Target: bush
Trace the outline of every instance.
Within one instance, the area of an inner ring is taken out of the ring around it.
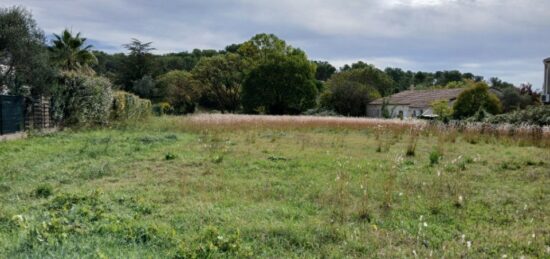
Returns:
[[[440,160],[442,156],[440,152],[438,150],[434,150],[430,153],[429,158],[430,162],[430,166],[432,166],[439,163]]]
[[[328,90],[321,95],[321,105],[326,108],[333,109],[340,114],[348,116],[366,116],[367,104],[371,101],[380,97],[380,95],[376,89],[360,83],[349,81],[337,81],[332,79],[327,82]]]
[[[487,117],[484,121],[495,124],[503,123],[518,124],[525,124],[536,125],[541,126],[550,125],[550,106],[531,106],[523,110],[521,110],[510,113]]]
[[[173,107],[167,102],[163,102],[155,104],[152,107],[154,114],[158,116],[161,116],[172,113],[173,109]]]
[[[480,82],[475,83],[471,83],[470,87],[462,92],[458,97],[455,103],[453,108],[454,112],[454,118],[461,119],[473,116],[480,110],[482,109],[491,114],[497,114],[501,113],[502,109],[501,103],[497,96],[489,92],[489,89],[486,83]]]
[[[108,123],[113,98],[112,87],[110,82],[107,78],[83,74],[78,72],[64,72],[61,76],[61,84],[54,90],[53,107],[53,111],[54,117],[65,125],[103,125]]]
[[[163,114],[169,113],[182,114],[193,113],[196,108],[196,103],[199,101],[200,93],[196,84],[192,79],[190,72],[175,70],[160,76],[157,80],[157,86],[155,95],[160,98],[160,101],[169,103],[171,110],[159,111]],[[163,108],[162,106],[157,108]]]
[[[113,106],[111,117],[116,120],[120,120],[139,119],[145,118],[151,115],[152,107],[151,102],[148,100],[139,98],[139,97],[133,94],[122,91],[116,91],[114,95]]]
[[[42,184],[35,189],[33,193],[35,197],[40,198],[46,198],[50,197],[53,193],[53,188],[51,185],[47,184]]]

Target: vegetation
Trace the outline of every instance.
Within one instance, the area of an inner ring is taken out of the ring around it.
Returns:
[[[455,118],[465,118],[470,117],[482,110],[491,114],[498,114],[502,112],[502,107],[499,100],[497,96],[489,92],[489,88],[486,84],[482,82],[478,82],[473,84],[467,89],[462,92],[458,97],[453,107],[454,112],[453,114]]]
[[[30,12],[21,7],[13,7],[9,8],[0,8],[0,66],[0,91],[5,90],[13,94],[26,95],[48,94],[50,89],[46,86],[52,82],[54,71],[50,68],[48,52],[45,43],[45,37],[43,32],[37,25]],[[8,89],[1,89],[6,86]]]
[[[108,79],[101,77],[89,75],[74,71],[65,71],[59,77],[60,84],[55,91],[55,96],[53,104],[53,113],[55,118],[66,125],[77,125],[81,126],[90,125],[104,125],[108,123],[113,99],[112,86]]]
[[[414,156],[405,157],[411,138],[408,123],[386,120],[337,119],[303,118],[269,117],[270,120],[285,120],[280,123],[261,123],[257,117],[232,117],[210,124],[208,118],[184,119],[173,117],[163,117],[136,124],[125,124],[117,128],[65,132],[0,143],[0,257],[14,258],[37,257],[124,257],[128,258],[161,257],[183,258],[198,257],[415,257],[543,257],[547,257],[550,195],[548,191],[548,148],[532,146],[520,137],[504,138],[448,131],[419,131]],[[436,164],[433,152],[437,148],[442,150]],[[385,148],[376,153],[379,140]]]
[[[137,120],[141,119],[146,118],[151,115],[152,110],[152,106],[150,100],[142,99],[135,95],[122,91],[115,91],[112,103],[112,110],[110,114],[111,118],[118,121]]]
[[[272,61],[264,63],[251,71],[243,86],[243,93],[242,100],[244,111],[248,113],[261,113],[281,115],[284,114],[299,114],[316,106],[315,99],[317,95],[317,90],[314,75],[315,67],[302,56],[291,56],[289,57],[279,57]]]
[[[531,106],[523,110],[515,111],[511,113],[503,114],[486,118],[486,122],[497,124],[505,123],[516,124],[523,124],[544,126],[545,125],[550,125],[550,106]]]
[[[453,113],[453,108],[448,104],[450,103],[446,100],[437,100],[433,102],[432,101],[431,106],[435,115],[437,115],[439,120],[446,121],[447,121],[452,117]]]
[[[53,63],[58,65],[60,69],[67,71],[72,71],[81,70],[86,72],[90,72],[90,66],[97,63],[97,59],[91,51],[92,45],[86,45],[86,38],[82,38],[78,32],[74,37],[71,32],[66,29],[59,35],[54,34],[55,40],[53,40],[53,46],[50,47],[52,54],[51,58]]]

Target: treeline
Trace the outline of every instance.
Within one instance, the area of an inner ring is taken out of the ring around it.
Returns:
[[[244,42],[230,45],[222,50],[197,50],[159,55],[153,54],[155,44],[134,39],[124,46],[126,53],[110,54],[94,50],[80,34],[65,30],[48,43],[29,12],[20,7],[0,9],[0,85],[4,93],[28,95],[49,95],[55,98],[67,93],[59,89],[69,89],[64,85],[76,78],[93,78],[95,82],[107,82],[110,88],[136,94],[140,97],[151,100],[157,113],[185,114],[194,112],[199,107],[222,112],[258,114],[291,114],[333,112],[348,116],[366,116],[366,105],[372,100],[405,90],[413,86],[417,89],[466,87],[474,83],[484,82],[481,76],[457,71],[419,72],[405,71],[399,68],[387,68],[383,70],[361,61],[337,69],[327,61],[311,61],[304,51],[294,47],[272,34],[259,34]],[[500,98],[506,112],[532,105],[537,94],[528,85],[520,88],[492,77],[488,83],[504,92]],[[85,87],[71,87],[78,90]]]

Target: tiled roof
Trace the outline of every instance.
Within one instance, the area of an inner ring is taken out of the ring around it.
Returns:
[[[388,99],[388,104],[395,105],[407,105],[413,107],[429,107],[433,101],[444,99],[447,100],[452,100],[456,99],[461,92],[465,90],[465,88],[455,88],[451,89],[441,89],[419,90],[408,90],[397,93],[386,98]],[[384,98],[380,98],[370,103],[371,104],[375,104],[382,105]]]

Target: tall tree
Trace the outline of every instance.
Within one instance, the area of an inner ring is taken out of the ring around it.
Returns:
[[[144,43],[137,39],[133,39],[130,43],[122,45],[130,52],[124,62],[123,70],[120,76],[119,83],[123,85],[126,90],[131,90],[133,86],[136,81],[140,80],[146,76],[152,76],[154,67],[154,57],[150,52],[156,49],[151,46],[152,42]]]
[[[250,113],[285,114],[298,114],[306,110],[315,106],[316,102],[317,90],[315,82],[315,65],[308,61],[306,57],[293,55],[272,58],[269,62],[262,64],[251,71],[243,85],[242,102],[245,112]]]
[[[58,65],[60,69],[68,71],[80,70],[87,71],[92,71],[90,67],[92,65],[97,64],[97,59],[91,51],[92,45],[86,45],[86,38],[81,37],[80,33],[73,35],[69,30],[65,29],[61,34],[54,34],[55,39],[53,40],[53,44],[50,48],[52,55],[52,60]]]
[[[194,111],[199,98],[200,94],[190,72],[178,70],[174,70],[160,76],[157,80],[157,86],[155,89],[155,95],[157,100],[169,102],[176,114],[183,114],[190,113]]]
[[[215,56],[201,59],[200,61],[192,71],[193,77],[197,82],[203,97],[207,99],[207,103],[213,103],[215,108],[223,112],[235,112],[240,106],[241,86],[244,80],[244,73],[247,69],[245,63],[239,55],[231,53]]]
[[[13,7],[9,8],[0,8],[0,89],[3,85],[12,94],[47,94],[50,90],[50,83],[53,78],[53,72],[48,60],[49,58],[45,42],[45,38],[43,32],[38,27],[30,12],[21,7]]]
[[[316,65],[316,79],[320,81],[326,81],[336,72],[336,68],[326,61],[313,61]]]

